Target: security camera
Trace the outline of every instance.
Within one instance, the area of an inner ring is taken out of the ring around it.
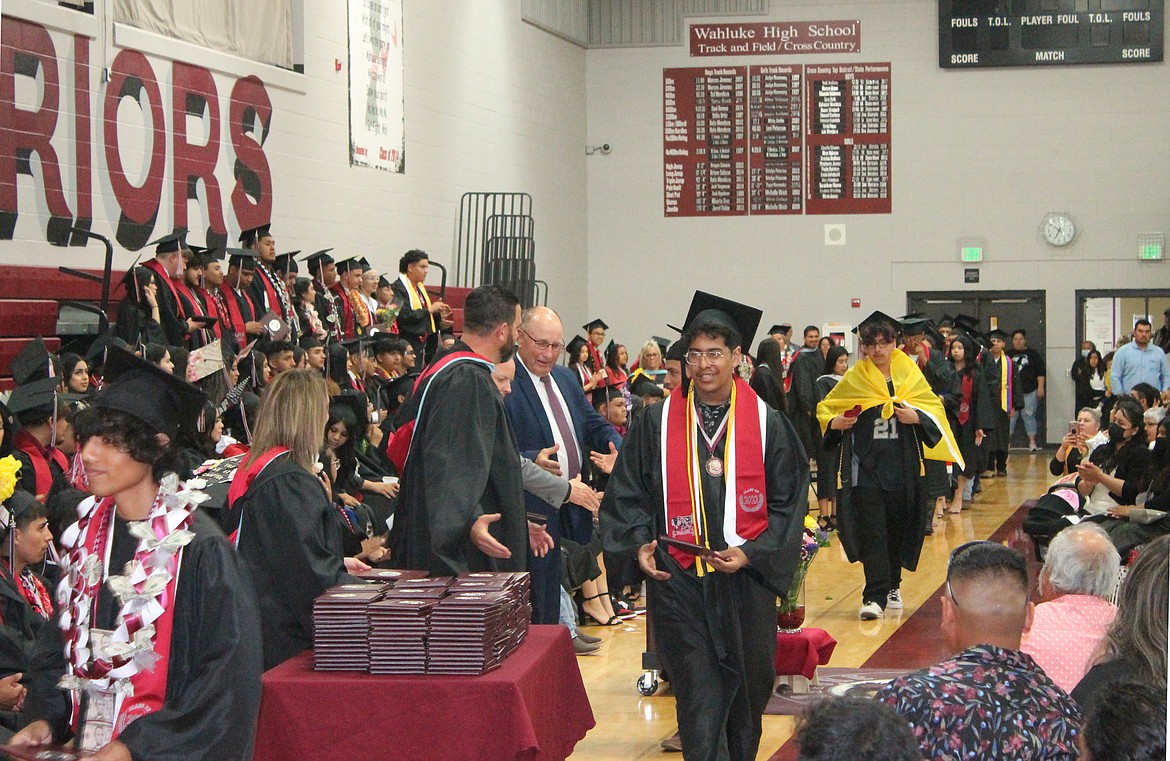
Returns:
[[[611,153],[612,149],[612,145],[609,143],[603,143],[600,147],[600,151],[603,155],[607,155]]]

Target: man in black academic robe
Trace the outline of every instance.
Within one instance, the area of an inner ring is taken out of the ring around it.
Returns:
[[[1024,406],[1024,401],[1014,364],[1004,349],[1008,335],[1003,331],[995,329],[988,336],[989,350],[983,354],[982,367],[993,409],[994,428],[985,440],[987,475],[1006,476],[1006,467],[1010,442],[1010,422]],[[1007,377],[1007,390],[1003,390],[1003,379]]]
[[[757,536],[729,549],[723,530],[725,478],[708,470],[711,451],[723,453],[725,434],[719,433],[710,452],[705,442],[697,447],[693,466],[701,474],[702,506],[699,521],[715,528],[706,537],[707,546],[728,560],[714,561],[700,577],[700,559],[685,569],[656,538],[668,534],[661,449],[664,403],[647,408],[629,431],[606,489],[601,511],[603,548],[609,553],[637,553],[642,570],[649,576],[648,614],[654,624],[657,652],[675,690],[682,747],[685,759],[755,759],[762,729],[762,715],[773,688],[777,597],[788,592],[797,565],[809,483],[808,459],[787,419],[769,407],[766,412],[763,448],[768,526]],[[729,401],[733,368],[740,358],[740,336],[754,334],[753,320],[731,319],[724,310],[701,310],[708,303],[697,296],[681,342],[701,350],[719,349],[724,357],[689,365],[700,420]],[[744,383],[736,404],[758,404],[758,399]],[[670,395],[670,405],[693,403],[680,387]],[[715,382],[706,377],[714,367],[720,380]],[[750,310],[758,326],[760,311]]]
[[[475,354],[450,362],[423,380],[427,389],[420,388],[405,404],[398,420],[415,419],[411,449],[402,476],[402,489],[389,543],[394,567],[428,571],[439,576],[481,570],[524,571],[527,565],[528,535],[519,454],[504,402],[491,377],[494,364],[510,359],[521,314],[517,297],[499,286],[481,286],[470,293],[465,306],[464,340],[456,342],[452,351]]]
[[[391,285],[392,301],[401,307],[396,320],[400,337],[410,343],[415,349],[421,363],[426,364],[434,357],[438,344],[438,334],[443,325],[448,310],[445,304],[438,300],[431,301],[428,309],[424,285],[429,265],[429,258],[425,251],[411,250],[401,257],[399,264],[400,275]],[[419,309],[412,308],[412,302],[419,302]]]
[[[792,361],[789,372],[792,379],[789,394],[790,415],[796,432],[802,445],[810,456],[815,457],[820,447],[818,426],[816,420],[817,395],[815,388],[816,379],[823,374],[824,364],[824,357],[818,348],[803,348]]]

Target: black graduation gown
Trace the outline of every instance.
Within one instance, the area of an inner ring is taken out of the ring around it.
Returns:
[[[901,435],[896,439],[899,443],[899,458],[897,462],[883,463],[878,468],[902,468],[905,502],[915,513],[915,519],[906,525],[912,527],[901,539],[901,566],[910,572],[916,569],[925,535],[925,528],[930,525],[933,512],[933,498],[928,496],[924,474],[923,446],[935,446],[942,438],[942,432],[923,414],[920,424],[912,426],[898,424],[900,430],[911,429],[915,435]],[[843,436],[841,431],[828,427],[824,435],[825,448],[840,447],[837,472],[829,476],[837,480],[837,518],[841,542],[849,562],[859,562],[866,553],[862,545],[866,543],[865,522],[854,506],[852,476],[853,444],[852,430]],[[873,425],[873,418],[880,413],[880,406],[862,412],[854,428]]]
[[[824,359],[819,350],[805,351],[800,352],[794,359],[790,367],[789,375],[792,379],[788,401],[794,427],[802,445],[809,456],[816,457],[821,446],[818,425],[816,418],[816,400],[815,381],[823,373]]]
[[[769,528],[742,546],[752,565],[733,574],[709,573],[702,578],[678,565],[661,544],[655,554],[657,568],[673,574],[667,581],[649,580],[648,613],[654,623],[657,653],[672,681],[684,754],[686,759],[755,759],[761,732],[761,717],[774,684],[775,598],[789,590],[797,564],[809,483],[809,462],[788,420],[771,409],[767,416],[765,462]],[[654,404],[640,416],[627,435],[608,484],[601,510],[602,543],[607,552],[628,554],[666,532],[660,452],[663,404]],[[710,455],[700,447],[700,467],[708,525],[723,525],[724,479],[707,476],[702,466]],[[712,549],[727,549],[722,530],[713,530],[709,538]]]
[[[1001,354],[1000,360],[995,360],[989,351],[983,356],[983,373],[991,403],[994,427],[985,444],[988,450],[994,452],[1005,452],[1009,449],[1010,431],[1010,415],[1001,407],[1001,392],[1002,362],[1008,363],[1012,390],[1009,406],[1016,411],[1024,408],[1023,394],[1018,381],[1018,374],[1006,353]]]
[[[35,496],[39,495],[37,488],[36,476],[31,457],[28,453],[22,450],[15,450],[10,454],[21,464],[20,473],[17,483],[17,487]],[[51,485],[46,495],[46,502],[57,494],[70,487],[68,475],[52,457],[46,459],[51,479]]]
[[[955,373],[950,363],[943,359],[941,352],[932,349],[924,366],[920,368],[935,394],[941,396],[944,407],[948,402],[948,397],[951,393]],[[932,499],[951,496],[950,476],[945,462],[937,460],[926,460],[924,464],[926,473],[928,497]],[[974,462],[965,453],[964,462]],[[917,360],[916,356],[911,358]]]
[[[224,528],[230,533],[238,529],[237,547],[243,566],[252,582],[259,611],[263,641],[264,671],[312,647],[312,607],[314,599],[331,586],[353,580],[345,571],[340,527],[321,482],[285,455],[271,462],[254,480],[248,490],[222,517]]]
[[[158,342],[172,346],[186,346],[187,325],[179,304],[169,282],[163,282],[163,276],[151,267],[146,268],[151,271],[153,280],[156,286],[156,298],[159,309],[161,324],[165,340]]]
[[[119,305],[116,322],[114,329],[114,335],[125,341],[132,347],[147,343],[167,344],[167,337],[162,325],[155,321],[134,303],[130,300],[125,300]]]
[[[979,471],[979,448],[975,445],[976,431],[983,428],[985,435],[990,435],[995,425],[994,409],[982,371],[976,364],[973,369],[972,385],[967,424],[959,424],[959,414],[963,396],[963,374],[954,371],[950,379],[950,389],[944,396],[944,405],[946,409],[948,421],[955,436],[967,469],[960,474],[967,478],[973,478]]]
[[[116,738],[127,745],[135,761],[249,761],[252,756],[256,719],[260,706],[261,654],[255,603],[235,553],[211,518],[198,510],[192,528],[196,536],[185,548],[176,591],[165,703],[159,711],[135,720]],[[55,686],[65,669],[61,632],[55,622],[43,628],[29,676],[25,717],[47,719],[58,743],[69,736],[70,705],[68,694]],[[129,533],[127,521],[116,519],[110,567],[119,568],[132,557],[138,542]],[[97,626],[112,630],[118,610],[108,588],[103,586],[97,606]]]
[[[425,405],[415,424],[411,453],[405,467],[394,526],[388,539],[395,568],[426,570],[437,576],[484,570],[525,571],[529,552],[519,453],[502,398],[491,379],[488,367],[464,360],[442,370],[430,380]],[[490,527],[493,536],[512,551],[509,559],[488,558],[473,545],[468,534],[475,520],[482,515],[497,513],[502,517]],[[421,391],[400,410],[400,419],[414,414],[423,395]],[[467,345],[457,341],[452,351],[469,351]]]

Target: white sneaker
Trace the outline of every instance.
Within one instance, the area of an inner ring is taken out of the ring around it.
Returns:
[[[871,601],[863,604],[859,611],[859,620],[873,620],[883,618],[884,614],[882,607],[876,602]]]
[[[886,608],[893,610],[903,610],[903,602],[900,594],[900,590],[895,589],[889,592],[887,598],[887,603]]]

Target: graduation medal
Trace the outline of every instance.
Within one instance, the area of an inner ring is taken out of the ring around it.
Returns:
[[[724,472],[723,460],[715,456],[711,456],[706,462],[705,467],[707,474],[713,477],[721,477]]]

